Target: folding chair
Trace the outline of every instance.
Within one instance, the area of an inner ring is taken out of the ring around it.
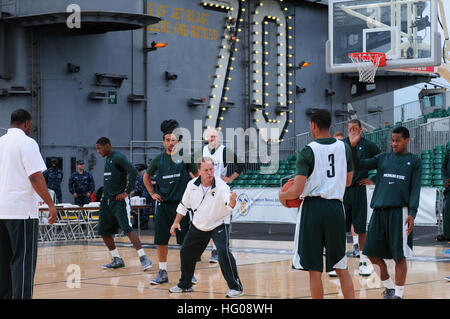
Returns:
[[[71,239],[84,239],[86,238],[84,233],[83,226],[82,228],[84,222],[83,217],[82,211],[80,210],[80,206],[71,204],[69,205],[65,204],[64,208],[68,210],[66,210],[66,215],[68,227],[68,232],[70,240]],[[75,208],[71,211],[70,208]]]
[[[98,217],[100,203],[98,202],[91,202],[91,203],[83,205],[83,208],[88,208],[82,212],[84,212],[84,218],[86,222],[87,230],[87,238],[91,239],[97,237],[96,234],[98,224],[99,216]],[[92,208],[97,208],[95,209]]]
[[[62,218],[65,216],[65,212],[62,208],[64,207],[61,207],[57,206],[57,217],[54,223],[48,226],[48,232],[49,240],[52,241],[63,240],[67,240],[68,238],[66,231],[67,233],[67,224],[66,219]]]
[[[45,242],[51,241],[52,240],[51,231],[51,226],[48,222],[48,211],[43,211],[39,210],[39,216],[38,241]],[[39,209],[43,209],[47,208],[48,210],[48,205],[44,204],[39,207]]]

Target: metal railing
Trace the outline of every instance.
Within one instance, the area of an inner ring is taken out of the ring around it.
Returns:
[[[401,125],[409,129],[410,133],[410,139],[409,152],[418,154],[425,149],[432,149],[438,145],[446,145],[450,138],[450,117],[427,119],[424,117],[402,121]],[[161,141],[130,141],[130,158],[133,163],[140,157],[141,159],[145,156],[147,160],[161,153],[164,149]],[[279,160],[284,159],[296,154],[296,152],[313,141],[312,132],[306,132],[287,139],[279,145]],[[390,140],[392,131],[396,126],[390,126],[380,129],[376,129],[372,132],[365,132],[364,137],[378,145],[382,151],[386,152],[390,151]],[[262,163],[258,156],[256,159],[249,150],[246,150],[245,155],[240,157],[245,160],[246,170],[259,170]],[[345,121],[333,124],[330,130],[331,134],[337,131],[346,131],[345,128],[350,120]],[[230,165],[230,169],[234,170],[234,165]],[[399,107],[412,104],[410,103]]]
[[[449,140],[450,142],[450,117],[442,118],[428,119],[428,122],[423,118],[413,120],[402,123],[402,126],[408,128],[410,135],[409,153],[420,154],[422,150],[432,150],[435,146],[446,145]],[[395,126],[394,126],[383,129],[377,130],[371,133],[366,133],[364,137],[377,144],[383,152],[390,151],[390,142],[391,134]]]
[[[401,123],[401,125],[407,128],[410,132],[410,141],[409,150],[411,153],[418,154],[425,149],[432,149],[436,146],[441,145],[446,145],[449,140],[450,142],[450,117],[431,119],[426,120],[424,117],[419,118],[407,121]],[[382,151],[386,152],[390,150],[390,140],[392,131],[396,126],[390,126],[382,129],[377,129],[372,132],[365,132],[364,137],[378,145]],[[299,150],[314,140],[310,132],[300,134],[296,135],[295,149]],[[332,135],[335,130],[333,125],[331,131]]]

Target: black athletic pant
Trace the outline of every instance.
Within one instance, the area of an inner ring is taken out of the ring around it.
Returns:
[[[181,277],[178,286],[185,289],[193,286],[191,281],[194,274],[197,259],[200,257],[206,248],[211,238],[212,238],[217,249],[220,268],[229,288],[240,291],[244,290],[239,278],[235,259],[231,253],[229,247],[229,225],[223,224],[210,231],[200,231],[192,224],[191,224],[183,243],[180,251],[181,267]]]
[[[24,220],[0,220],[0,299],[31,299],[33,295],[34,276],[36,267],[37,254],[38,232],[39,223],[38,219],[28,219]]]
[[[75,205],[82,206],[86,204],[90,203],[90,198],[85,195],[87,194],[78,194],[78,195],[74,200]]]
[[[443,221],[443,229],[444,235],[448,241],[449,239],[450,241],[450,188],[448,188],[446,192],[445,203],[444,201]]]

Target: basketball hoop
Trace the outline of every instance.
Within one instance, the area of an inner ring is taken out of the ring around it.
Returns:
[[[386,65],[386,55],[382,53],[370,52],[356,52],[348,54],[348,55],[352,62],[356,64],[359,74],[359,81],[367,83],[374,83],[375,76],[377,71],[378,67],[382,67]]]

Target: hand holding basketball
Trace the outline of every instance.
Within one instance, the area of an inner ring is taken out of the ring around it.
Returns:
[[[301,203],[302,203],[302,199],[298,198],[292,199],[287,199],[287,200],[280,198],[280,194],[279,193],[279,198],[282,205],[288,208],[296,208],[300,207]],[[283,186],[280,193],[282,193],[286,192],[291,188],[294,183],[294,178],[291,179],[283,185]]]

